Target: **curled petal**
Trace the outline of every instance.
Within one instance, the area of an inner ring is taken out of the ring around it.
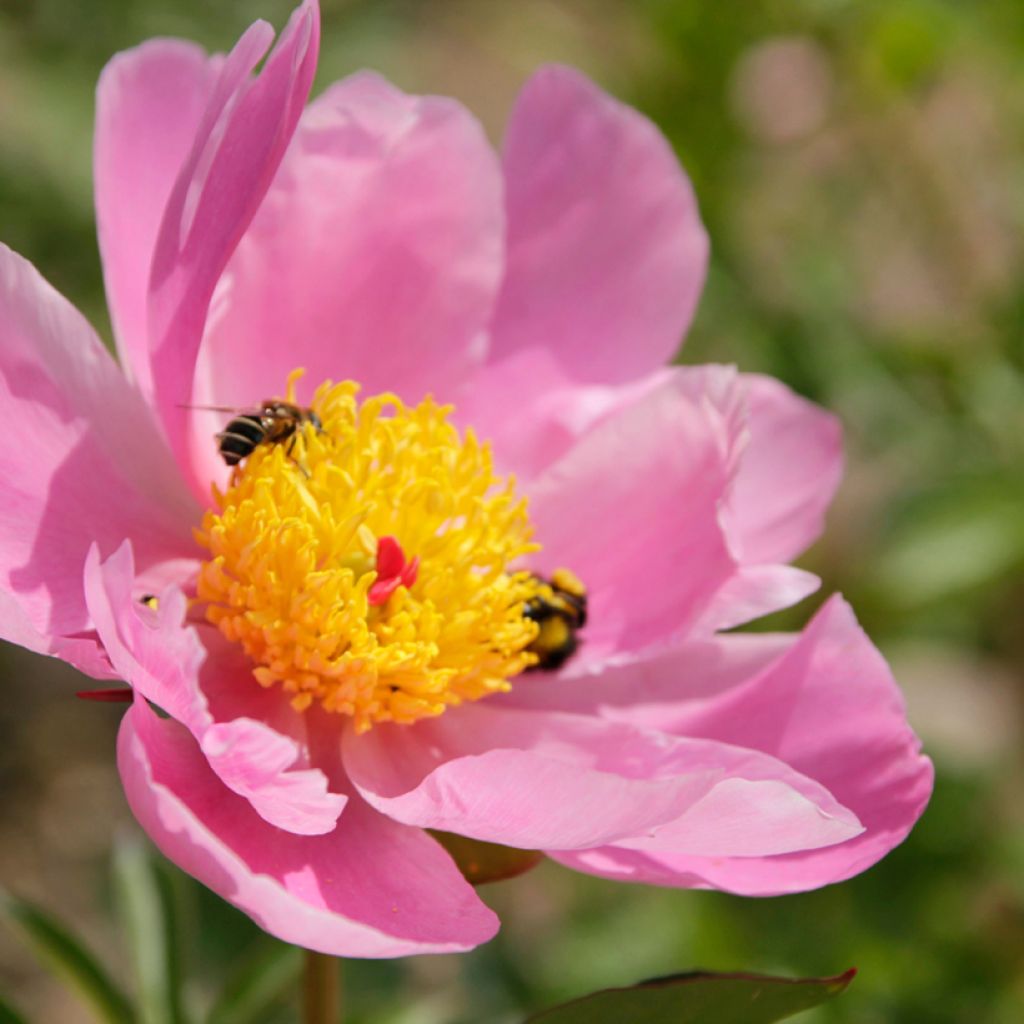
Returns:
[[[285,831],[306,835],[318,835],[332,830],[348,799],[342,794],[328,792],[326,776],[318,769],[295,767],[302,762],[302,750],[296,741],[277,732],[261,721],[249,718],[237,718],[231,721],[213,724],[201,734],[201,750],[218,776],[232,791],[248,799],[258,814],[269,823]]]
[[[291,712],[282,696],[261,691],[237,650],[225,644],[218,633],[206,627],[202,631],[185,623],[185,599],[181,591],[169,586],[161,595],[156,613],[139,605],[131,548],[127,543],[103,564],[94,548],[86,567],[86,593],[99,635],[116,669],[142,697],[154,703],[190,730],[213,769],[228,788],[248,800],[264,819],[280,829],[311,836],[332,831],[347,799],[342,793],[330,792],[324,772],[311,766],[303,742],[305,727],[302,718]],[[222,687],[234,694],[229,708],[216,695]],[[214,700],[207,699],[206,688],[214,691]]]
[[[315,0],[306,0],[294,14],[257,77],[249,73],[267,50],[273,31],[259,21],[245,33],[222,64],[189,153],[171,191],[158,232],[151,265],[148,327],[155,404],[180,465],[188,467],[187,432],[192,416],[182,405],[191,401],[196,359],[213,291],[226,264],[265,195],[293,133],[312,82],[319,44],[319,13]],[[193,488],[205,501],[208,493],[207,477],[193,472]]]
[[[691,627],[695,634],[708,634],[738,626],[780,609],[792,606],[817,591],[821,581],[815,574],[787,565],[738,565],[711,597]],[[729,551],[735,551],[729,543]]]
[[[719,743],[668,737],[628,726],[575,715],[529,712],[471,704],[411,727],[379,726],[364,736],[346,735],[343,758],[347,772],[365,799],[382,812],[401,821],[522,848],[581,849],[617,840],[638,844],[667,830],[672,836],[683,835],[689,849],[715,855],[730,849],[760,854],[840,843],[861,830],[858,821],[822,788],[773,758]]]
[[[934,773],[907,721],[901,696],[883,659],[857,625],[849,608],[838,596],[826,603],[806,630],[781,656],[745,681],[706,700],[681,700],[664,717],[664,727],[680,735],[701,737],[766,751],[824,786],[857,815],[865,828],[861,834],[829,848],[771,856],[694,856],[690,850],[668,843],[636,849],[612,846],[582,853],[558,854],[558,859],[577,869],[616,878],[687,887],[712,887],[748,895],[766,895],[802,891],[846,879],[872,865],[905,838],[929,801]],[[631,717],[620,709],[616,716]]]
[[[125,717],[118,740],[118,763],[130,806],[144,828],[169,858],[282,940],[337,956],[386,957],[466,950],[493,937],[498,919],[481,903],[441,846],[420,830],[407,828],[379,815],[355,796],[334,830],[323,836],[298,836],[270,826],[245,801],[227,789],[210,768],[190,733],[172,720],[160,720],[143,701],[136,702]]]

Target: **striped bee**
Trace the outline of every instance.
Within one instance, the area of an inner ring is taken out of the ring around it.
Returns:
[[[538,656],[538,662],[527,671],[557,670],[578,650],[579,642],[577,632],[586,624],[587,610],[587,594],[585,585],[568,569],[557,569],[548,580],[537,576],[542,585],[539,593],[525,602],[523,615],[539,625],[539,634],[527,650]]]
[[[258,446],[265,444],[293,443],[297,432],[304,423],[311,423],[318,431],[322,430],[322,423],[314,410],[277,399],[267,399],[255,410],[238,412],[222,431],[216,435],[219,453],[228,466],[235,466],[253,453]]]

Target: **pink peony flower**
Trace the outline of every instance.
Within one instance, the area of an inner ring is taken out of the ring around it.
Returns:
[[[469,113],[449,99],[407,96],[369,72],[337,82],[303,110],[318,53],[318,7],[306,0],[257,76],[272,30],[257,22],[225,57],[182,42],[157,39],[114,58],[99,81],[95,171],[101,253],[122,370],[83,319],[22,259],[4,248],[0,262],[0,363],[7,427],[0,468],[3,637],[103,678],[126,679],[135,695],[120,728],[118,762],[131,809],[165,855],[284,940],[339,955],[378,957],[469,949],[493,936],[498,923],[428,829],[545,853],[572,868],[612,878],[758,895],[808,890],[861,872],[903,839],[925,806],[933,780],[886,664],[837,596],[796,636],[718,632],[805,597],[818,580],[784,564],[814,540],[842,469],[837,422],[778,383],[723,367],[665,367],[693,313],[704,274],[707,245],[689,185],[657,129],[568,68],[541,69],[518,98],[499,158]],[[294,415],[259,409],[273,395],[298,403]],[[221,447],[243,457],[229,470],[211,435],[227,428]]]

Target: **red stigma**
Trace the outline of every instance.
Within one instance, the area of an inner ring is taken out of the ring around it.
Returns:
[[[368,604],[377,606],[385,604],[399,586],[411,587],[415,582],[418,574],[419,560],[418,555],[407,562],[399,542],[392,536],[382,536],[378,541],[376,564],[377,578],[368,591]]]

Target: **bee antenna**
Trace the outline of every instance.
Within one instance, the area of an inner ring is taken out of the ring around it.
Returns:
[[[235,414],[240,411],[238,408],[221,406],[183,403],[176,403],[176,408],[205,411],[210,411]]]

